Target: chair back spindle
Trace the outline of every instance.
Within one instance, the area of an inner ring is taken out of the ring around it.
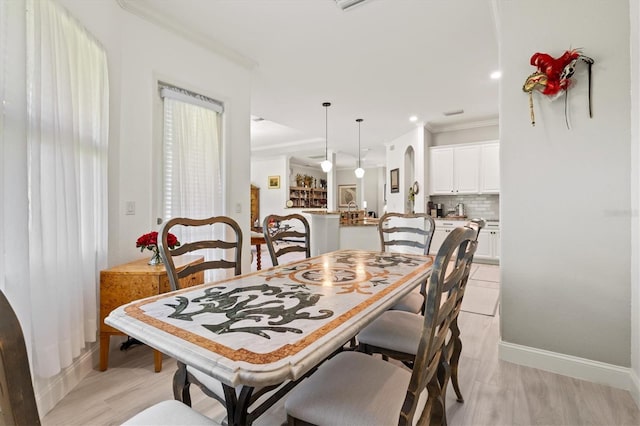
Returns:
[[[380,241],[380,246],[382,251],[422,254],[428,254],[435,227],[435,222],[432,217],[424,213],[413,213],[409,214],[395,213],[385,213],[380,220],[378,226]]]
[[[233,269],[235,275],[241,275],[242,232],[236,221],[231,218],[223,216],[216,216],[204,219],[173,218],[166,222],[161,229],[159,243],[160,253],[165,264],[172,290],[180,289],[179,279],[201,271],[224,269]],[[178,229],[188,229],[186,228],[206,231],[207,237],[192,241],[182,241],[181,245],[173,249],[168,246],[168,234]],[[172,257],[188,254],[201,253],[206,250],[214,250],[214,258],[205,257],[205,262],[192,264],[178,270],[175,265]],[[225,259],[225,255],[232,260]]]
[[[266,216],[263,222],[263,229],[265,240],[272,262],[273,266],[278,266],[280,257],[288,253],[300,252],[304,253],[305,258],[310,258],[310,227],[308,222],[305,217],[300,214],[292,214],[283,216],[277,215],[270,215]]]

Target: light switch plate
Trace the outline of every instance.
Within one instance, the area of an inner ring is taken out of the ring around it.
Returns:
[[[135,201],[128,201],[126,202],[125,211],[125,215],[135,215]]]

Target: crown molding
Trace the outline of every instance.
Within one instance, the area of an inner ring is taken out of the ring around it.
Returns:
[[[448,124],[448,123],[439,124],[433,123],[429,123],[425,124],[425,128],[432,133],[439,133],[451,131],[464,130],[486,127],[499,125],[499,121],[498,117],[488,119],[475,121],[452,123]]]
[[[226,46],[203,33],[178,24],[171,19],[156,11],[148,0],[115,0],[123,10],[175,34],[228,60],[249,70],[255,69],[259,65],[256,61]]]
[[[320,142],[324,142],[324,138],[313,138],[311,139],[306,139],[275,144],[269,144],[264,146],[254,147],[251,148],[251,152],[271,151],[275,149],[293,148],[297,148],[303,145],[314,145]]]

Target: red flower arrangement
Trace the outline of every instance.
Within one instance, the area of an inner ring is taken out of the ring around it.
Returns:
[[[142,252],[146,249],[153,251],[154,254],[148,264],[155,265],[163,262],[162,261],[159,252],[157,241],[158,237],[158,232],[154,231],[143,235],[138,238],[136,242],[136,247],[140,247]],[[180,243],[175,235],[171,233],[168,233],[167,238],[167,243],[170,249],[180,246]]]

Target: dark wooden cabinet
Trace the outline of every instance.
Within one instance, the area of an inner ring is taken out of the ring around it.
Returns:
[[[256,227],[256,221],[258,221],[257,227],[261,227],[260,218],[260,188],[251,184],[251,196],[250,200],[251,204],[250,210],[251,222],[251,228]]]

